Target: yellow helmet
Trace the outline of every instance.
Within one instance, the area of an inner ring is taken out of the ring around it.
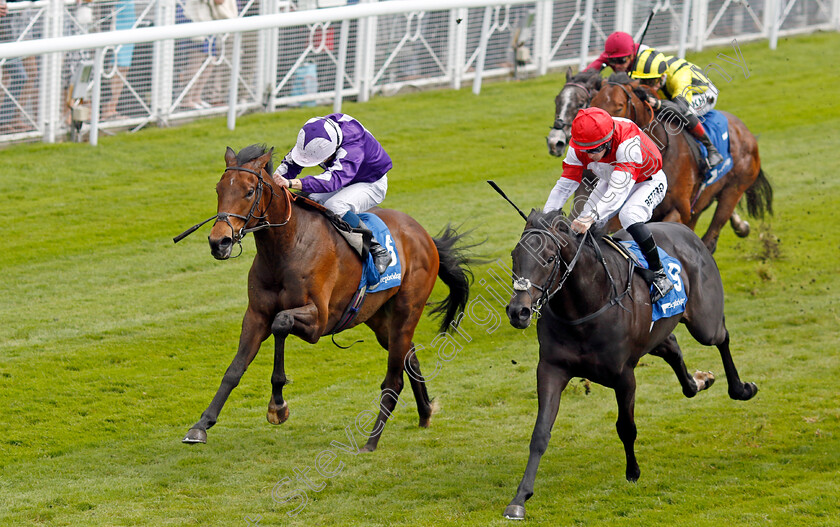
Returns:
[[[659,52],[652,48],[648,48],[641,52],[637,58],[634,71],[631,72],[630,76],[635,79],[650,79],[657,78],[663,75],[667,69],[667,64],[666,57],[663,53]]]

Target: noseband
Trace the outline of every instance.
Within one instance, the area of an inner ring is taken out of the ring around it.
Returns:
[[[241,241],[247,233],[254,232],[272,227],[278,227],[286,225],[291,217],[291,194],[287,188],[283,187],[288,213],[286,218],[282,223],[272,224],[266,219],[273,197],[277,195],[271,185],[267,185],[270,191],[269,200],[262,215],[256,214],[256,209],[262,198],[263,189],[266,184],[260,172],[245,167],[235,166],[225,167],[225,172],[232,170],[244,171],[257,176],[258,182],[254,200],[247,216],[228,212],[220,212],[186,230],[181,234],[173,238],[174,243],[178,242],[211,220],[215,220],[214,225],[221,221],[229,226],[234,243],[239,244],[241,255]],[[230,216],[244,220],[243,227],[236,231],[229,220]],[[253,227],[247,227],[248,223],[253,219],[257,220],[257,224]]]

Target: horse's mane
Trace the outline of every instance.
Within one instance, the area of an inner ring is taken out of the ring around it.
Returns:
[[[571,222],[571,218],[565,215],[562,210],[554,210],[546,212],[541,209],[533,209],[530,214],[528,220],[529,225],[537,225],[542,226],[549,225],[555,228],[557,232],[572,235],[576,240],[580,236],[570,229]],[[599,240],[603,236],[607,234],[607,225],[606,224],[599,226],[596,224],[589,228],[589,232],[593,235],[594,239]]]
[[[614,84],[619,84],[624,85],[629,84],[633,81],[626,72],[615,72],[608,77],[607,82]]]
[[[236,155],[236,159],[237,165],[241,166],[265,154],[269,151],[268,147],[264,144],[252,144],[240,150]],[[268,174],[273,174],[273,158],[266,164],[265,169]]]
[[[583,71],[576,74],[568,80],[568,81],[579,82],[585,84],[591,80],[595,77],[600,77],[600,71],[590,70],[588,71]]]

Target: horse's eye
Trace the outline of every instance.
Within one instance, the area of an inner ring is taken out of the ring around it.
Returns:
[[[255,191],[254,191],[253,187],[252,190],[251,188],[247,194],[246,193],[246,198],[249,198],[253,196]]]

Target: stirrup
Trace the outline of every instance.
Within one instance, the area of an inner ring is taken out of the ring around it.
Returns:
[[[663,271],[659,271],[654,274],[654,277],[652,283],[653,288],[651,294],[651,302],[654,304],[660,300],[670,292],[674,287],[673,283]]]
[[[374,240],[370,244],[369,250],[374,262],[374,265],[381,276],[391,264],[391,257],[389,251],[380,244]]]

